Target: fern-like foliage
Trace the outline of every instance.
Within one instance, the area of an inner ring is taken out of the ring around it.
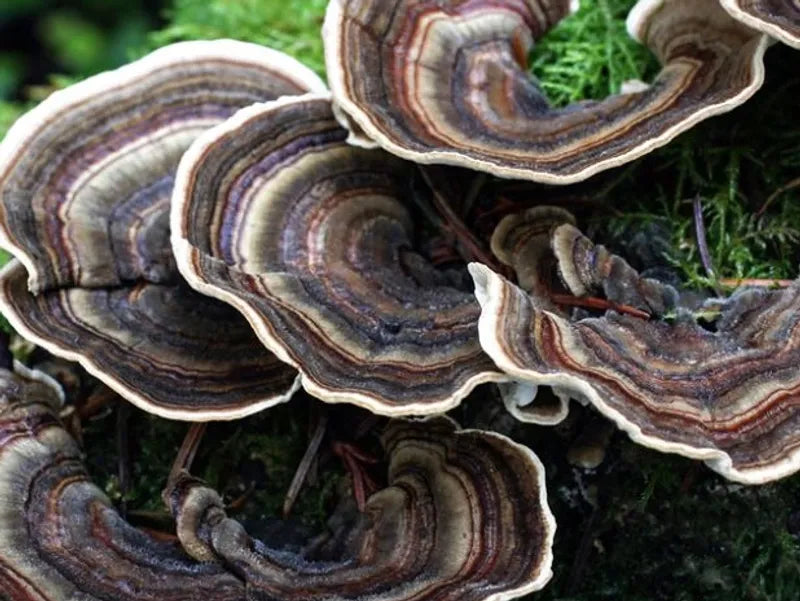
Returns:
[[[631,7],[636,3],[632,0],[582,0],[579,11],[567,18],[538,42],[533,50],[531,58],[531,70],[554,105],[561,106],[587,99],[599,99],[618,92],[623,82],[634,79],[649,79],[657,69],[657,63],[648,50],[628,36],[625,25],[625,19]]]

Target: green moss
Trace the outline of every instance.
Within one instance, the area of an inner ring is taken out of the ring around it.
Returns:
[[[767,85],[748,104],[733,113],[704,122],[668,146],[631,165],[592,180],[598,184],[591,196],[604,207],[613,207],[613,211],[596,210],[594,220],[610,230],[612,239],[655,222],[668,233],[669,245],[666,260],[677,268],[688,287],[703,288],[714,285],[701,262],[695,238],[692,202],[695,197],[700,197],[709,246],[717,278],[753,278],[784,279],[796,277],[800,236],[800,191],[787,185],[800,175],[800,131],[792,118],[800,85],[790,49],[778,47],[770,51]],[[538,42],[531,56],[532,71],[553,103],[558,106],[589,99],[599,99],[618,92],[622,82],[631,79],[651,80],[658,67],[650,52],[628,36],[624,22],[633,0],[582,1],[580,10],[562,22]],[[768,198],[770,206],[760,212]]]
[[[791,49],[778,46],[769,51],[766,85],[748,103],[730,113],[704,122],[662,149],[605,178],[615,180],[595,199],[607,207],[613,207],[613,212],[597,211],[596,220],[609,223],[615,233],[640,229],[649,223],[658,222],[668,231],[671,244],[667,259],[679,269],[688,286],[702,288],[713,284],[701,264],[695,236],[692,201],[699,196],[703,210],[709,248],[717,278],[763,278],[792,279],[796,277],[800,247],[800,191],[788,185],[800,175],[800,130],[792,117],[800,89],[800,78]]]
[[[9,19],[18,16],[33,13],[42,9],[48,5],[52,4],[52,0],[4,0],[0,6],[0,19]]]
[[[16,90],[24,74],[26,65],[24,57],[16,53],[0,53],[0,100],[12,97]]]
[[[531,71],[539,80],[548,97],[554,105],[561,106],[587,99],[601,99],[611,94],[618,93],[622,82],[633,79],[648,80],[657,68],[657,63],[648,50],[628,36],[625,26],[625,17],[635,2],[631,0],[584,0],[576,13],[568,17],[536,43],[531,56]]]
[[[319,73],[324,75],[324,63],[320,31],[327,0],[307,0],[293,1],[291,5],[273,0],[175,0],[173,7],[168,14],[169,26],[151,36],[151,45],[158,46],[181,40],[225,38],[232,38],[266,45],[288,53]]]
[[[150,25],[146,18],[133,10],[126,18],[121,19],[110,28],[102,23],[87,17],[81,11],[69,10],[52,11],[42,18],[38,24],[39,34],[49,52],[65,70],[75,75],[86,76],[124,64],[131,56],[131,48],[138,48],[144,46]]]
[[[4,102],[0,101],[0,139],[5,136],[5,134],[17,118],[24,112],[24,108],[20,103],[8,102]]]
[[[41,35],[51,53],[59,57],[66,68],[73,72],[82,73],[89,73],[105,68],[107,58],[104,53],[107,45],[106,34],[99,26],[82,17],[79,13],[70,11],[50,13],[41,21],[39,27]]]

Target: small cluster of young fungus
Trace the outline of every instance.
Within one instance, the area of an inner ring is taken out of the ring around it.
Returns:
[[[527,54],[534,41],[577,8],[576,0],[331,0],[323,28],[329,88],[307,68],[279,52],[231,40],[176,43],[122,68],[58,91],[14,124],[0,147],[0,243],[17,257],[0,272],[0,309],[19,334],[59,356],[76,361],[131,403],[162,417],[192,421],[236,419],[287,401],[300,386],[323,402],[353,404],[385,416],[434,416],[454,407],[480,383],[497,383],[509,410],[521,420],[553,425],[567,415],[569,399],[591,404],[641,444],[699,459],[727,478],[753,484],[785,477],[800,467],[800,283],[781,290],[744,289],[714,302],[719,315],[713,331],[698,324],[673,287],[641,276],[622,259],[586,238],[563,208],[541,206],[503,218],[489,241],[494,263],[508,278],[477,262],[448,270],[435,265],[423,250],[415,198],[432,192],[418,165],[443,164],[549,184],[570,184],[645,154],[697,123],[747,101],[763,82],[763,55],[772,37],[800,48],[800,8],[796,2],[728,0],[640,0],[629,14],[629,32],[653,52],[663,68],[651,83],[629,82],[618,95],[555,110],[526,71]],[[554,520],[547,507],[543,467],[531,451],[494,432],[462,430],[446,417],[390,421],[381,438],[388,460],[388,486],[371,496],[340,560],[318,562],[253,539],[226,513],[219,495],[184,471],[169,480],[163,498],[175,519],[180,546],[151,537],[127,524],[86,474],[79,447],[57,419],[64,393],[45,375],[8,362],[0,366],[0,595],[12,601],[118,600],[421,599],[500,601],[538,590],[550,579]],[[601,294],[605,310],[586,318],[554,301],[554,287],[578,299]],[[554,388],[559,406],[540,406],[534,397],[540,384]]]

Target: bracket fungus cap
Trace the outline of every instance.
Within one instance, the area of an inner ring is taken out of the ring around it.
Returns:
[[[490,244],[492,252],[502,263],[514,269],[518,285],[543,303],[549,303],[550,289],[548,268],[554,266],[555,260],[551,246],[551,237],[554,230],[562,224],[575,224],[575,218],[570,212],[557,206],[541,205],[522,212],[507,215],[498,224],[493,231]],[[555,310],[555,305],[549,305]]]
[[[295,372],[264,349],[240,315],[215,300],[202,297],[183,282],[175,266],[169,239],[169,208],[175,171],[183,152],[199,134],[251,103],[326,88],[315,74],[287,55],[258,45],[228,40],[173,43],[117,70],[97,75],[51,95],[14,124],[0,146],[0,242],[22,262],[3,270],[0,300],[4,313],[18,329],[55,354],[75,360],[137,406],[164,417],[189,420],[234,419],[286,400],[297,387]]]
[[[571,213],[561,207],[541,205],[520,213],[507,215],[496,225],[491,238],[491,251],[502,263],[513,268],[518,285],[545,307],[555,312],[560,312],[559,308],[551,302],[551,286],[550,279],[555,266],[555,259],[550,242],[553,230],[563,224],[575,224],[575,218]],[[544,403],[538,398],[538,387],[521,381],[511,383],[501,383],[502,397],[507,410],[519,421],[544,425],[556,425],[568,416],[570,395],[565,391],[554,387],[554,402]]]
[[[572,224],[565,223],[551,231],[551,245],[561,279],[572,294],[578,297],[588,296],[598,290],[602,291],[606,299],[616,304],[641,310],[652,316],[662,316],[678,306],[679,294],[673,287],[651,278],[643,277],[622,258],[612,253],[602,245],[596,245]]]
[[[800,283],[781,290],[741,289],[723,302],[714,332],[703,327],[679,307],[675,320],[646,319],[609,311],[603,316],[572,321],[537,305],[536,299],[481,264],[470,265],[482,311],[479,327],[481,343],[500,368],[516,378],[538,385],[549,385],[576,392],[612,420],[636,442],[664,452],[672,452],[703,461],[726,478],[754,485],[784,477],[800,469],[800,377],[796,368],[800,357]],[[639,286],[633,278],[623,291],[643,295],[649,306],[657,306],[665,294],[650,280]],[[562,253],[560,261],[587,261],[598,253]]]
[[[216,557],[245,581],[249,600],[283,599],[352,600],[400,601],[410,599],[421,601],[505,601],[540,589],[550,580],[555,523],[547,504],[543,466],[531,450],[496,433],[473,430],[459,430],[450,419],[436,418],[423,421],[395,421],[389,424],[381,439],[388,458],[388,486],[369,497],[364,515],[351,532],[343,556],[318,562],[295,554],[271,549],[268,541],[253,540],[239,523],[227,517],[217,494],[183,472],[172,482],[163,495],[176,518],[179,539],[200,558]]]
[[[99,74],[55,92],[13,124],[0,145],[0,243],[24,264],[29,276],[29,288],[33,293],[64,286],[104,287],[139,279],[157,283],[174,280],[168,229],[168,209],[173,173],[183,152],[198,134],[247,105],[285,95],[326,89],[317,75],[286,54],[254,44],[230,40],[180,42],[168,45],[118,69]]]
[[[662,145],[703,119],[731,110],[749,98],[763,84],[763,57],[769,38],[735,21],[713,0],[639,0],[627,20],[631,34],[649,47],[663,66],[654,82],[599,101],[582,102],[562,109],[553,108],[526,70],[527,55],[534,42],[576,6],[568,0],[523,0],[447,2],[436,0],[393,0],[390,8],[384,0],[330,0],[323,28],[327,75],[335,103],[347,116],[343,124],[356,123],[358,138],[369,137],[386,150],[419,163],[444,163],[488,172],[500,176],[554,184],[569,184],[630,161]]]
[[[437,414],[453,407],[479,383],[507,379],[481,350],[476,333],[480,310],[467,279],[461,288],[414,251],[410,190],[413,165],[381,151],[359,148],[346,144],[347,133],[333,117],[329,95],[311,94],[249,107],[196,141],[180,163],[172,206],[173,248],[179,268],[188,282],[200,292],[226,301],[243,313],[267,348],[300,371],[305,390],[324,401],[353,403],[381,415]]]
[[[113,288],[64,288],[33,295],[26,290],[26,273],[19,261],[13,260],[0,271],[0,311],[22,336],[56,355],[79,363],[89,372],[138,408],[165,418],[192,421],[237,419],[288,400],[299,387],[298,374],[266,351],[243,319],[227,305],[195,293],[184,283],[166,286],[141,282],[133,286]]]
[[[55,413],[61,401],[60,387],[48,378],[17,365],[13,371],[0,367],[0,496],[2,503],[0,514],[0,597],[12,601],[101,601],[195,601],[200,598],[216,601],[245,601],[243,583],[219,565],[197,563],[173,543],[159,541],[127,524],[113,508],[103,492],[89,480],[78,445],[60,424]]]
[[[796,0],[719,0],[722,6],[735,18],[753,29],[761,31],[782,42],[800,50],[800,3]]]

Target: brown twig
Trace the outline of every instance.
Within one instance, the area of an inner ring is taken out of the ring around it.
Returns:
[[[364,511],[367,497],[378,488],[376,484],[365,470],[362,464],[375,464],[379,460],[361,450],[353,444],[336,441],[332,446],[333,453],[341,458],[352,478],[353,492],[359,511]]]
[[[255,485],[251,482],[248,485],[245,491],[226,505],[225,509],[230,514],[241,511],[244,507],[247,501],[252,495],[255,489]]]
[[[700,196],[698,194],[693,200],[693,210],[696,238],[699,252],[702,264],[708,276],[712,281],[716,281],[716,274],[710,252],[708,246]],[[717,294],[722,295],[719,285],[715,284],[714,287]]]
[[[755,214],[757,218],[762,216],[774,200],[781,194],[795,188],[800,187],[800,176],[790,181],[776,190],[767,198],[759,209]]]
[[[719,280],[720,285],[730,288],[736,288],[742,286],[775,287],[787,287],[793,284],[794,280],[774,279],[746,278],[724,278]]]
[[[464,214],[469,214],[478,198],[480,192],[488,179],[486,173],[476,173],[471,181],[470,186],[464,198],[463,206],[464,208]]]
[[[611,310],[643,319],[650,319],[651,315],[645,311],[628,305],[614,303],[610,301],[596,297],[577,297],[566,294],[552,293],[551,298],[554,303],[561,305],[580,307],[598,310]]]
[[[312,464],[318,453],[320,445],[326,432],[328,419],[327,412],[321,408],[316,417],[316,424],[311,438],[304,454],[299,464],[285,496],[282,511],[284,519],[288,517],[305,482]]]
[[[487,251],[451,207],[448,201],[437,188],[430,175],[424,167],[420,166],[420,171],[424,180],[432,192],[434,205],[437,210],[444,220],[442,227],[453,235],[466,252],[465,261],[478,261],[490,267],[498,273],[506,274],[507,269],[496,261],[494,257]]]
[[[433,265],[439,265],[452,262],[457,261],[461,258],[455,249],[441,236],[435,238],[429,249],[430,260]]]
[[[120,400],[117,407],[116,422],[116,435],[118,458],[118,476],[121,495],[121,500],[119,509],[122,516],[126,519],[127,513],[127,495],[130,490],[130,455],[129,432],[130,405],[126,401]]]
[[[110,388],[104,384],[98,383],[85,398],[77,406],[77,411],[81,420],[84,421],[97,417],[102,411],[104,416],[108,414],[102,410],[110,411],[110,403],[119,399],[118,395]]]
[[[200,444],[207,428],[207,423],[204,422],[191,424],[171,468],[168,481],[172,482],[176,480],[181,471],[190,469]]]

